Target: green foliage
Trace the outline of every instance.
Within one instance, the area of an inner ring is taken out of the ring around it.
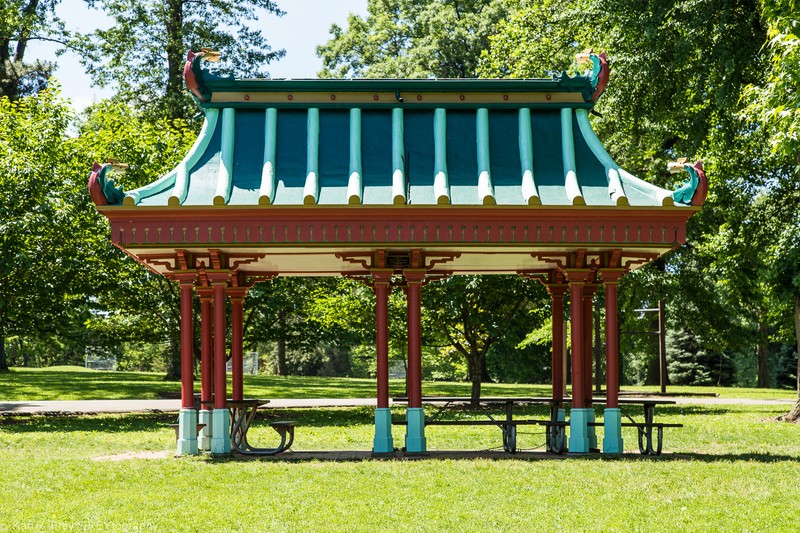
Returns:
[[[84,320],[84,308],[80,302],[85,248],[78,232],[77,208],[71,201],[74,184],[65,161],[70,158],[63,148],[71,112],[55,87],[36,95],[12,101],[0,96],[0,369],[4,366],[5,336],[64,333],[69,330],[69,325]]]
[[[768,40],[766,44],[766,53],[769,64],[766,75],[750,84],[745,94],[749,105],[745,111],[746,117],[755,119],[769,131],[771,145],[774,151],[781,153],[793,160],[799,165],[798,150],[800,143],[800,97],[796,89],[800,83],[800,10],[794,0],[766,0],[761,3],[761,15],[762,23],[767,30]]]
[[[495,33],[489,37],[489,46],[482,51],[478,73],[480,77],[489,78],[499,77],[522,78],[545,78],[560,71],[573,70],[575,55],[591,44],[592,28],[586,24],[584,11],[590,3],[585,0],[571,0],[563,1],[546,0],[533,3],[523,3],[524,7],[515,11],[506,19],[500,21],[495,29]]]
[[[529,330],[539,325],[531,321],[530,308],[547,300],[543,287],[537,283],[515,276],[452,276],[440,282],[427,286],[423,292],[423,299],[430,324],[437,330],[444,340],[463,356],[467,363],[467,376],[473,385],[473,398],[480,397],[480,382],[490,379],[487,363],[487,353],[495,347],[501,350],[504,356],[522,352],[516,348]]]
[[[710,352],[706,350],[702,340],[688,330],[669,331],[666,339],[669,380],[670,384],[683,385],[706,385],[710,384],[725,385],[731,385],[733,376],[731,364],[723,354]]]
[[[49,78],[55,66],[52,62],[37,61],[31,62],[24,60],[29,42],[40,40],[65,42],[67,35],[63,23],[55,14],[55,9],[61,0],[18,0],[5,2],[0,5],[0,97],[5,96],[12,100],[25,96],[33,95],[47,87]]]
[[[509,13],[509,2],[501,0],[368,0],[366,19],[352,14],[348,17],[348,26],[345,30],[334,24],[330,30],[332,37],[328,43],[317,47],[317,53],[323,60],[324,69],[320,73],[320,77],[424,78],[428,77],[455,78],[475,77],[481,51],[487,47],[489,37],[495,30],[495,26]]]
[[[190,116],[193,112],[190,98],[182,89],[182,71],[187,51],[208,47],[222,53],[226,60],[219,73],[250,77],[267,76],[262,66],[283,56],[284,50],[272,51],[261,31],[250,26],[261,16],[282,14],[273,0],[220,1],[196,2],[188,0],[161,0],[143,3],[135,0],[88,0],[89,6],[98,7],[115,22],[108,29],[98,29],[88,35],[76,37],[73,44],[83,50],[82,62],[95,83],[101,86],[112,86],[118,89],[117,97],[127,102],[135,102],[137,108],[149,110],[153,115],[174,118]]]
[[[665,172],[666,162],[680,156],[702,157],[711,183],[710,196],[702,211],[689,222],[687,244],[622,282],[623,310],[646,306],[660,298],[667,300],[670,311],[670,328],[690,329],[702,334],[703,349],[723,353],[760,347],[759,353],[765,353],[769,338],[784,330],[785,305],[770,295],[770,251],[785,224],[795,224],[797,184],[791,173],[791,160],[768,146],[781,144],[777,132],[789,132],[793,108],[796,41],[794,3],[721,0],[700,3],[687,1],[578,0],[567,2],[526,3],[499,27],[482,59],[481,75],[523,77],[546,75],[541,62],[550,55],[558,68],[566,68],[569,54],[588,47],[608,51],[612,76],[607,90],[596,106],[602,116],[592,123],[616,160],[629,171],[669,188],[673,181]],[[633,353],[654,353],[640,337],[630,348]],[[767,377],[766,357],[759,360],[759,376]],[[753,117],[776,131],[754,127]],[[765,84],[764,71],[771,73]]]
[[[92,247],[86,261],[94,281],[92,290],[88,292],[101,314],[95,313],[87,322],[88,328],[100,343],[111,344],[130,341],[168,344],[169,348],[163,354],[165,366],[170,376],[178,376],[179,300],[176,286],[160,276],[156,276],[108,243],[107,223],[90,202],[84,188],[79,204],[83,206],[86,226],[81,236]],[[88,169],[92,161],[113,157],[130,165],[128,172],[117,181],[128,190],[149,183],[177,164],[188,150],[196,135],[189,123],[179,120],[160,119],[154,120],[120,102],[103,102],[88,109],[80,125],[78,136],[67,143],[75,153],[74,167]]]

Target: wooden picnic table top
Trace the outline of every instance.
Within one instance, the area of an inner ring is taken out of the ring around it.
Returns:
[[[227,399],[226,401],[228,407],[238,408],[247,407],[257,407],[265,405],[271,402],[269,399],[247,399],[237,400]]]
[[[550,397],[483,397],[478,400],[482,403],[536,403],[549,404],[554,402],[554,399]],[[618,404],[635,405],[670,405],[677,404],[675,400],[659,398],[636,398],[627,397],[618,399]],[[422,403],[448,403],[463,402],[467,403],[471,402],[471,397],[455,396],[422,396]],[[393,397],[393,401],[399,403],[408,403],[408,397],[404,396]],[[606,403],[606,397],[598,397],[592,399],[592,403],[602,404]],[[566,397],[556,401],[560,403],[572,404],[572,397]]]
[[[509,402],[530,403],[550,403],[554,399],[547,397],[481,397],[479,400],[480,403],[505,403]],[[453,396],[422,396],[422,402],[429,403],[471,402],[471,397]],[[408,398],[404,396],[393,397],[393,402],[404,403],[408,403]]]

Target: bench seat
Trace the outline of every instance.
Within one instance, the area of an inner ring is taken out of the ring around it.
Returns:
[[[180,424],[176,423],[172,423],[174,424],[169,424],[169,427],[173,428],[175,432],[175,434],[176,442],[180,437]],[[196,432],[199,434],[202,429],[206,427],[206,423],[199,423],[195,426],[197,426]]]

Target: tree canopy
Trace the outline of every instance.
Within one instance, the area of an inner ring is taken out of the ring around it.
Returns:
[[[266,64],[284,56],[285,50],[272,50],[265,36],[251,24],[261,17],[284,14],[273,0],[250,0],[231,2],[220,0],[197,2],[186,0],[163,0],[142,3],[136,0],[89,0],[89,5],[97,7],[115,21],[109,29],[98,29],[87,35],[77,35],[72,44],[83,51],[82,63],[98,86],[115,86],[119,97],[155,114],[172,118],[186,118],[194,114],[190,99],[183,89],[182,71],[187,51],[208,47],[220,52],[226,59],[218,74],[254,77],[267,76]]]

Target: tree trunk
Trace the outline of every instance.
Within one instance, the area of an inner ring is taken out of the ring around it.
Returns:
[[[480,354],[474,350],[471,350],[467,358],[468,362],[468,377],[472,385],[471,390],[470,402],[475,407],[480,401],[482,378]]]
[[[22,359],[22,367],[29,367],[29,359],[30,359],[28,351],[24,351],[23,341],[21,335],[18,338],[18,351]]]
[[[169,0],[165,24],[167,36],[166,50],[168,66],[167,79],[165,94],[165,99],[169,108],[167,110],[169,118],[173,119],[184,118],[181,104],[183,95],[183,81],[182,76],[184,60],[183,28],[183,0]]]
[[[783,417],[784,420],[794,422],[800,421],[800,295],[795,297],[794,316],[795,335],[796,345],[796,353],[798,357],[797,380],[797,389],[798,397],[794,406],[790,412]]]
[[[769,384],[768,365],[767,326],[760,316],[759,318],[758,329],[758,338],[756,347],[757,357],[757,388],[767,388]]]
[[[167,358],[167,372],[164,380],[175,381],[181,379],[181,348],[180,339],[176,338],[171,338],[170,340]]]
[[[473,379],[472,381],[471,394],[471,398],[470,403],[474,406],[478,405],[480,401],[481,391],[481,386],[482,384],[480,379]]]
[[[279,308],[278,315],[278,335],[277,344],[276,367],[276,371],[277,375],[284,376],[288,375],[286,356],[286,333],[285,310]]]
[[[278,309],[278,351],[275,363],[275,367],[276,373],[280,376],[285,376],[289,375],[289,371],[286,367],[286,311],[283,309]]]
[[[14,58],[14,62],[22,62],[24,59],[28,40],[32,31],[28,25],[27,27],[22,28],[19,34]],[[39,0],[30,0],[27,6],[23,9],[22,13],[24,17],[32,17],[35,13],[39,4]]]
[[[0,371],[9,371],[6,356],[5,341],[5,337],[4,330],[2,322],[0,322]]]
[[[489,383],[493,382],[493,381],[488,372],[486,357],[484,352],[483,356],[479,356],[480,359],[481,377],[482,382],[486,382]]]

